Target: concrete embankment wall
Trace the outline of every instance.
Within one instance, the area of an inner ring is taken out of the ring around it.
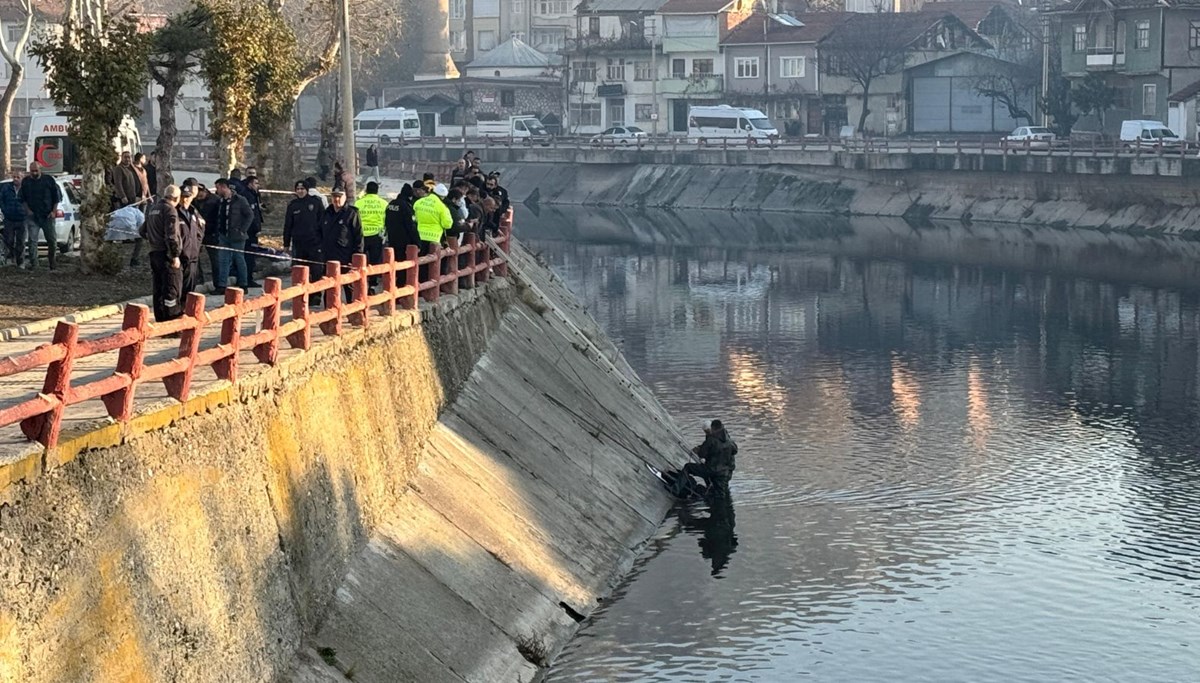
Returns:
[[[0,682],[143,681],[530,681],[610,588],[663,517],[669,502],[644,470],[645,461],[663,465],[682,459],[681,438],[663,410],[560,286],[518,253],[524,277],[453,297],[413,318],[403,315],[289,360],[207,401],[210,409],[172,424],[153,413],[138,418],[144,429],[119,446],[87,452],[30,482],[10,486],[0,513]]]
[[[748,166],[633,164],[497,163],[514,198],[542,203],[685,209],[758,210],[996,222],[1184,234],[1200,229],[1200,185],[1190,178],[1156,176],[1044,174],[985,171],[853,169],[809,166]]]

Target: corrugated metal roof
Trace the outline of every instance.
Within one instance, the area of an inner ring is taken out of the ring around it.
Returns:
[[[551,65],[550,57],[516,38],[512,38],[489,51],[484,53],[468,64],[466,68],[498,68],[509,67],[532,68],[547,67]]]
[[[640,12],[655,12],[667,2],[667,0],[585,0],[578,10],[581,13],[599,13]]]

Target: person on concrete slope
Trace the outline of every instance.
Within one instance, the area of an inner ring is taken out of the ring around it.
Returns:
[[[242,194],[250,205],[253,217],[248,234],[247,245],[245,257],[249,276],[249,287],[258,288],[263,286],[253,279],[257,268],[257,262],[255,253],[259,245],[258,237],[261,231],[263,223],[263,209],[257,176],[249,175],[244,180]]]
[[[54,270],[57,264],[56,252],[57,236],[55,224],[57,211],[62,198],[62,194],[56,179],[41,172],[41,166],[36,162],[31,162],[29,174],[22,181],[18,194],[24,210],[25,218],[24,225],[29,268],[36,269],[38,262],[38,242],[39,234],[43,236],[47,246],[49,269]]]
[[[295,198],[290,201],[286,209],[283,232],[283,248],[299,261],[298,265],[309,267],[309,281],[314,282],[320,279],[324,273],[321,245],[321,224],[325,207],[319,197],[311,194],[306,181],[296,181],[294,188]],[[313,295],[309,301],[315,305],[319,302],[319,295]]]
[[[417,192],[420,191],[420,197],[426,196],[424,187],[416,184],[405,184],[395,199],[388,204],[385,219],[385,226],[388,245],[394,249],[396,260],[404,260],[407,246],[412,245],[420,246],[420,239],[416,229],[416,225],[413,209],[413,204],[418,197]]]
[[[434,192],[418,199],[414,203],[414,213],[417,225],[418,235],[421,241],[421,257],[433,253],[440,248],[446,232],[454,226],[454,218],[442,198],[449,193],[444,185],[437,184]],[[421,282],[428,279],[428,265],[422,265],[420,275]]]
[[[180,219],[181,241],[180,259],[181,267],[181,308],[185,300],[186,295],[196,290],[200,279],[200,256],[205,233],[204,220],[196,203],[198,184],[185,182],[180,188],[180,201],[177,209]]]
[[[736,466],[735,456],[738,450],[736,444],[730,437],[720,420],[714,420],[704,428],[705,437],[704,442],[692,450],[702,462],[685,464],[682,472],[689,476],[699,476],[704,480],[710,493],[720,493],[726,490]]]
[[[369,181],[366,186],[365,193],[356,203],[355,207],[358,211],[361,220],[364,246],[370,264],[375,265],[383,262],[384,235],[385,221],[388,208],[388,202],[379,196],[379,184],[374,181]],[[378,287],[380,276],[371,276],[369,285],[372,293]]]
[[[347,203],[347,193],[339,188],[332,191],[330,197],[330,206],[323,212],[320,226],[322,250],[325,260],[339,261],[343,272],[348,272],[355,253],[364,253],[363,232],[359,211]],[[343,289],[347,302],[352,296],[352,288],[348,285]]]
[[[152,275],[152,298],[155,321],[162,322],[180,317],[180,301],[182,286],[182,240],[180,218],[177,210],[181,193],[179,186],[171,185],[164,190],[162,199],[150,206],[142,230],[142,236],[147,242]]]
[[[227,283],[231,267],[236,271],[237,286],[244,290],[249,288],[249,274],[244,252],[253,218],[253,212],[248,201],[242,196],[235,192],[229,179],[221,178],[216,181],[215,190],[220,199],[216,212],[220,255],[215,293],[223,293]]]

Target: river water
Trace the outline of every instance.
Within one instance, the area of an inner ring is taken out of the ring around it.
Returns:
[[[640,214],[547,210],[518,217],[522,235],[569,283],[680,423],[699,437],[701,418],[723,418],[740,449],[729,505],[677,507],[624,582],[561,655],[547,678],[552,681],[1199,681],[1200,673],[1200,305],[1197,243],[1011,227],[931,226],[743,214]]]

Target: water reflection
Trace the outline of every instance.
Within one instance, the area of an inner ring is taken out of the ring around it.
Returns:
[[[709,495],[705,500],[704,508],[708,513],[703,515],[698,503],[684,503],[677,506],[675,511],[678,522],[685,532],[697,536],[701,557],[711,562],[711,577],[720,578],[738,546],[738,540],[735,531],[735,514],[731,495],[725,494]]]
[[[790,680],[803,674],[819,680],[1195,680],[1200,632],[1200,409],[1200,301],[1194,292],[1197,246],[1061,232],[1015,235],[1012,228],[916,228],[884,224],[760,225],[747,240],[729,234],[747,216],[690,218],[702,247],[664,243],[659,226],[591,212],[575,223],[560,215],[563,239],[533,241],[625,351],[628,359],[683,424],[719,414],[739,438],[739,456],[728,525],[714,511],[685,510],[667,524],[617,596],[567,649],[551,680]],[[639,244],[590,244],[587,225],[602,225],[606,241],[631,224]],[[889,245],[905,259],[878,259]],[[760,251],[742,248],[750,240],[774,246]]]

